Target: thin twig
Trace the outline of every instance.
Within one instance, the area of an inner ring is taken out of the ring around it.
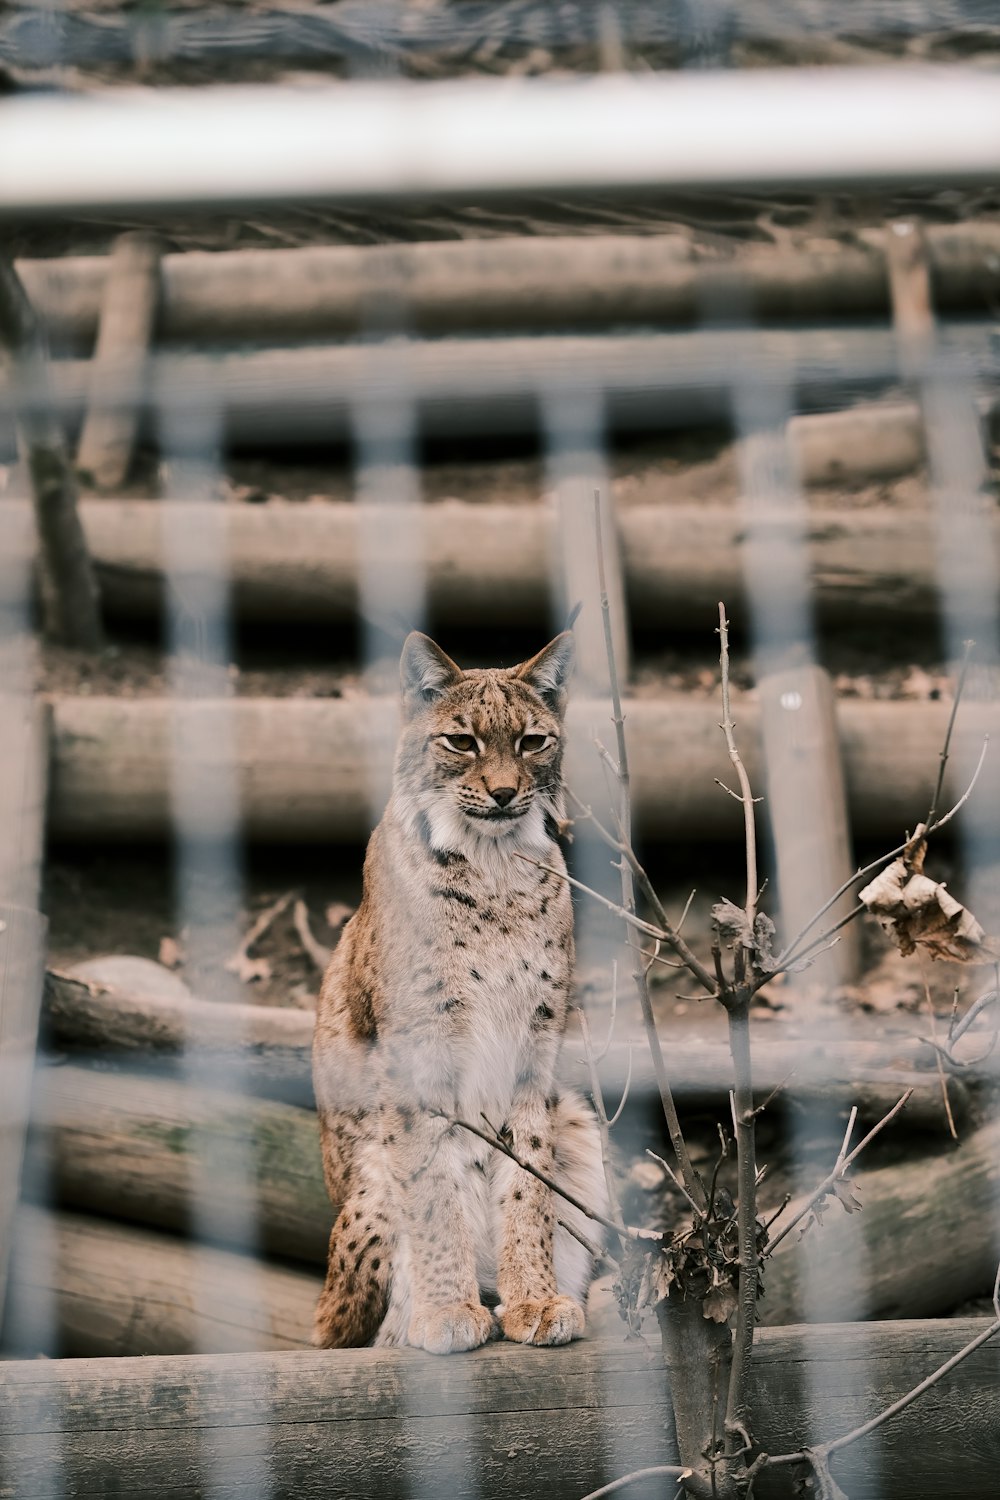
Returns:
[[[633,1049],[630,1041],[628,1045],[628,1056],[626,1080],[620,1102],[615,1112],[608,1120],[608,1129],[613,1128],[620,1118],[627,1101],[632,1080]]]
[[[602,1248],[567,1220],[557,1217],[556,1223],[587,1250],[595,1262],[604,1262],[608,1267],[617,1272],[619,1268],[618,1263]]]
[[[1000,1331],[1000,1309],[997,1318],[952,1356],[912,1389],[859,1427],[814,1449],[826,1459],[835,1453],[862,1439],[907,1408],[934,1386],[947,1374]],[[809,1460],[806,1452],[770,1457],[771,1465],[785,1465]]]
[[[849,1155],[844,1155],[857,1113],[856,1106],[852,1111],[847,1135],[834,1167],[805,1204],[767,1247],[766,1253],[769,1257],[781,1242],[811,1211],[822,1198],[828,1195],[838,1181],[842,1180],[846,1172],[870,1143],[895,1117],[905,1106],[914,1091],[911,1087],[906,1090],[889,1112],[875,1125]]]
[[[466,1130],[506,1156],[519,1167],[595,1222],[600,1223],[618,1235],[636,1240],[659,1240],[662,1236],[633,1228],[599,1213],[518,1155],[499,1135],[491,1126],[492,1134],[488,1134],[477,1126],[439,1110],[429,1110],[430,1114],[447,1122],[449,1126]]]
[[[748,776],[736,745],[730,702],[729,677],[728,625],[724,604],[719,602],[719,615],[720,655],[722,678],[721,683],[723,714],[723,728],[730,759],[736,772],[741,790],[740,800],[744,809],[746,873],[747,878],[746,913],[749,931],[753,932],[758,886],[755,818],[753,810],[754,800]]]
[[[296,892],[292,889],[262,911],[254,921],[235,951],[225,963],[224,968],[244,979],[248,977],[248,966],[252,968],[254,961],[249,958],[250,951],[253,947],[287,908],[295,898]]]
[[[579,1023],[590,1076],[591,1090],[599,1131],[603,1169],[610,1208],[617,1219],[621,1219],[622,1214],[613,1172],[610,1149],[610,1123],[607,1115],[596,1061],[594,1056],[589,1025],[585,1012],[581,1009],[579,1013]],[[631,1048],[629,1054],[629,1074],[631,1074]]]
[[[946,1118],[951,1138],[957,1141],[958,1135],[952,1110],[948,1090],[948,1080],[945,1072],[941,1048],[937,1041],[937,1028],[932,995],[923,955],[918,952],[919,966],[924,989],[927,1009],[929,1017],[936,1065]]]
[[[616,1493],[644,1479],[662,1477],[684,1480],[691,1477],[692,1473],[690,1468],[677,1465],[660,1465],[637,1470],[605,1485],[583,1497],[583,1500],[601,1500],[602,1497]]]
[[[617,1007],[618,985],[618,959],[612,959],[612,979],[610,1017],[607,1036],[603,1047],[595,1056],[595,1062],[603,1061],[611,1047],[615,1027]]]
[[[660,1165],[672,1183],[683,1195],[687,1199],[699,1220],[705,1217],[705,1211],[688,1191],[677,1175],[664,1159],[650,1148],[646,1148],[646,1154]]]
[[[925,827],[931,828],[943,790],[944,777],[950,749],[950,745],[957,713],[962,696],[971,656],[976,641],[970,639],[965,642],[963,659],[954,695],[943,747],[940,753],[940,762],[938,776],[930,807],[925,822]]]

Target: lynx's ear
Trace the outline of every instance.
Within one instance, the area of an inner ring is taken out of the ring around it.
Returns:
[[[571,631],[564,631],[532,658],[513,670],[513,675],[533,688],[548,706],[562,716],[565,709],[568,681],[572,671],[575,653],[574,640]]]
[[[404,643],[400,662],[401,688],[404,703],[411,709],[428,704],[462,679],[462,670],[430,638],[415,630],[409,634]]]

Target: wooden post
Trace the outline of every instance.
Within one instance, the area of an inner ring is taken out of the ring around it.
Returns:
[[[853,872],[845,788],[832,685],[828,673],[819,666],[809,665],[768,674],[760,680],[761,720],[767,780],[767,803],[776,855],[783,942],[793,937]],[[859,970],[859,944],[856,924],[841,931],[837,946],[818,958],[803,980],[835,985],[853,981]],[[849,893],[828,915],[822,926],[830,926],[856,904],[856,895]]]
[[[25,694],[0,695],[0,1310],[10,1250],[12,1224],[19,1191],[44,972],[47,923],[37,912],[44,840],[50,717],[48,709],[31,703]]]
[[[0,256],[0,346],[7,355],[21,403],[18,419],[19,437],[29,469],[40,545],[42,597],[47,631],[64,643],[95,651],[103,644],[98,591],[77,508],[77,487],[60,426],[50,410],[48,369],[43,341],[32,308],[11,265]]]
[[[128,404],[127,397],[140,386],[156,318],[160,291],[160,246],[154,238],[140,232],[121,235],[113,247],[103,292],[97,338],[90,373],[89,404],[77,450],[77,466],[88,482],[101,491],[118,488],[128,475],[142,411],[141,403]],[[110,402],[105,398],[108,388],[115,394]]]

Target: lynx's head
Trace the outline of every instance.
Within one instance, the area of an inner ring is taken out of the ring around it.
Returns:
[[[432,847],[466,853],[486,845],[513,850],[544,849],[550,837],[552,820],[564,816],[561,775],[567,684],[573,661],[573,638],[565,631],[529,661],[508,669],[460,669],[430,638],[414,631],[406,640],[400,662],[404,721],[396,765],[395,802],[404,818],[415,825],[423,817]]]

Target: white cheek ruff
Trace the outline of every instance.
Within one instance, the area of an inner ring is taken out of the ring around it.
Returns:
[[[539,857],[551,854],[551,841],[545,826],[546,810],[537,799],[526,814],[518,819],[477,822],[467,817],[455,805],[443,800],[436,800],[423,808],[430,830],[431,848],[463,855],[471,863],[498,875],[515,853]]]

